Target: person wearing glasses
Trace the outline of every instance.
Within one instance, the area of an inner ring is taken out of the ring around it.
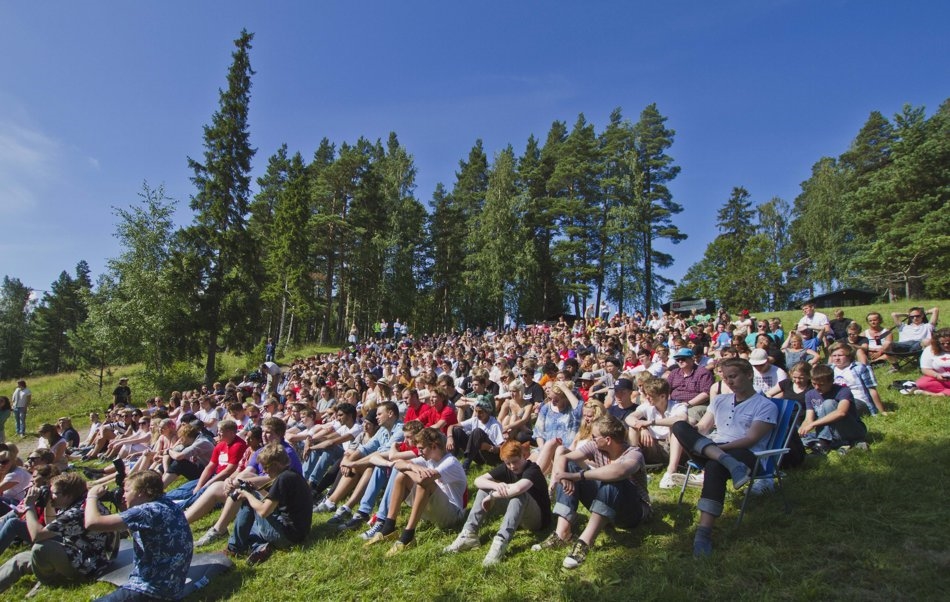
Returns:
[[[545,540],[531,548],[535,551],[571,546],[571,550],[561,564],[565,569],[575,569],[584,562],[599,533],[609,524],[626,529],[635,527],[652,513],[644,468],[644,459],[640,450],[628,444],[625,424],[613,416],[604,415],[592,424],[591,439],[576,450],[556,457],[551,482],[556,484],[556,501],[553,512],[557,517],[556,530]],[[590,510],[590,517],[585,528],[577,539],[573,539],[572,529],[580,503]]]
[[[32,488],[26,496],[21,514],[32,548],[16,555],[0,567],[0,592],[7,590],[24,575],[31,573],[38,579],[37,589],[41,585],[68,585],[92,581],[97,574],[108,565],[113,555],[115,533],[95,532],[87,530],[84,524],[84,499],[87,493],[87,484],[78,473],[66,473],[52,478],[50,485],[50,493],[45,505],[46,526],[41,525],[37,516],[36,505],[40,496],[40,488]],[[107,510],[97,502],[93,501],[101,515],[107,515]]]
[[[932,337],[933,331],[938,322],[939,312],[938,308],[934,307],[925,312],[924,307],[912,307],[907,313],[895,312],[891,314],[895,324],[894,330],[898,332],[899,340],[891,345],[891,351],[900,354],[909,354],[921,352],[925,346],[929,345]],[[890,372],[897,372],[897,358],[888,355],[888,361],[892,364]]]

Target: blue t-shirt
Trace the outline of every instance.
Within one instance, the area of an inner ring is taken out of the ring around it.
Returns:
[[[183,510],[164,495],[155,500],[133,507],[119,514],[132,535],[133,547],[133,569],[127,585],[122,587],[160,599],[177,600],[181,598],[193,552],[193,542],[192,533]]]

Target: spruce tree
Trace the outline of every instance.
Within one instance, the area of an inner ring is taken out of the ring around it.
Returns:
[[[252,70],[249,55],[253,34],[243,30],[235,43],[236,48],[227,78],[227,88],[219,91],[219,109],[212,115],[211,124],[204,127],[204,154],[201,161],[189,158],[188,163],[194,174],[191,179],[196,189],[190,204],[195,214],[193,223],[186,233],[186,242],[191,253],[193,281],[194,303],[198,310],[196,325],[205,336],[206,361],[204,379],[209,386],[216,376],[215,363],[217,351],[226,325],[230,326],[225,342],[250,343],[246,338],[256,320],[258,295],[254,284],[259,273],[258,254],[252,239],[247,233],[251,161],[255,153],[250,144],[248,118]]]

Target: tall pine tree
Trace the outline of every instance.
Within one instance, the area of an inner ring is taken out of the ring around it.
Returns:
[[[197,328],[205,335],[206,362],[204,379],[209,386],[216,376],[215,362],[220,338],[226,326],[232,327],[226,333],[225,342],[237,342],[248,347],[247,333],[253,332],[252,323],[257,322],[258,294],[255,287],[259,255],[247,230],[251,161],[255,153],[250,144],[248,118],[252,70],[249,55],[253,35],[244,30],[235,42],[236,48],[227,78],[228,86],[219,92],[219,109],[212,115],[211,124],[204,127],[204,153],[202,162],[189,158],[188,163],[194,174],[191,179],[197,190],[189,204],[195,213],[193,224],[187,230],[185,239],[190,253],[191,274],[196,277],[193,283],[193,301],[198,310]]]

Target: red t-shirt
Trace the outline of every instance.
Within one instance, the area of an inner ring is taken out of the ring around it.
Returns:
[[[247,443],[241,437],[235,437],[230,445],[221,440],[215,447],[212,454],[210,462],[215,466],[215,474],[222,472],[228,465],[232,465],[238,466],[241,462],[245,451],[247,447]]]
[[[436,420],[432,424],[445,419],[445,423],[440,430],[446,434],[449,427],[457,423],[457,416],[455,411],[447,404],[440,412],[433,407],[430,406],[432,413],[436,415]]]
[[[434,410],[431,406],[422,403],[418,408],[408,407],[404,418],[404,422],[408,422],[412,420],[419,420],[427,428],[439,420]]]

